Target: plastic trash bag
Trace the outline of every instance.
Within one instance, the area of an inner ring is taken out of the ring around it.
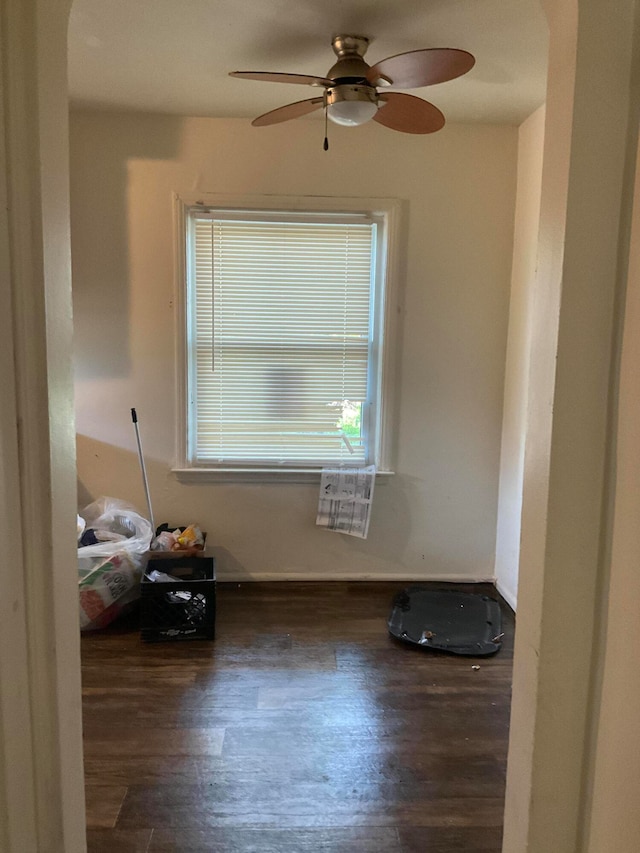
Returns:
[[[144,518],[130,505],[114,498],[102,497],[91,504],[80,513],[86,524],[86,528],[105,531],[124,537],[113,541],[103,541],[96,544],[78,548],[78,578],[81,630],[91,630],[105,627],[119,615],[125,607],[140,597],[140,581],[146,564],[153,531],[150,522]]]

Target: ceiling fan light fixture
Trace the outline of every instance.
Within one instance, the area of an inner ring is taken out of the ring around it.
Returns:
[[[330,120],[337,124],[344,126],[356,126],[364,124],[373,118],[378,109],[377,93],[373,87],[365,85],[344,84],[327,89],[326,97],[327,101],[327,113]]]

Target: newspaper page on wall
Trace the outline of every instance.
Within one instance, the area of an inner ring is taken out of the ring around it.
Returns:
[[[367,538],[375,481],[376,466],[353,468],[322,469],[318,510],[316,524],[329,530],[363,538]]]

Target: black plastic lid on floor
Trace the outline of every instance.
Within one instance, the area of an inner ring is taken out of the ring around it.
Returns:
[[[391,613],[388,620],[389,633],[399,640],[425,648],[472,656],[486,656],[496,653],[501,647],[501,615],[499,603],[488,596],[447,590],[432,590],[418,586],[411,586],[396,595],[393,601]]]

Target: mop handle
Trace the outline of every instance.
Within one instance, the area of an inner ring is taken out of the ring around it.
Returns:
[[[131,408],[131,415],[136,437],[138,452],[144,487],[150,520],[153,532],[153,536],[155,536],[155,525],[147,477],[138,425],[137,413],[135,408]]]

